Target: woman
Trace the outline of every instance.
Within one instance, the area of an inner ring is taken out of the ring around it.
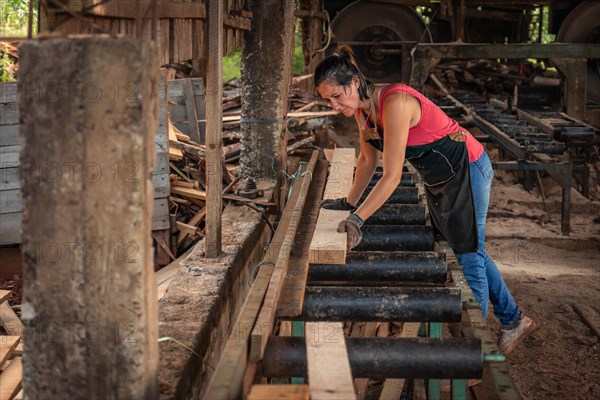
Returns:
[[[376,86],[369,82],[357,67],[351,49],[345,46],[318,64],[314,74],[314,84],[320,96],[329,102],[332,108],[348,117],[354,116],[360,131],[360,151],[353,183],[347,198],[323,200],[323,208],[351,211],[350,215],[339,224],[338,232],[347,232],[349,249],[358,245],[362,237],[360,229],[364,222],[381,207],[399,184],[405,159],[413,165],[423,178],[429,208],[434,226],[442,233],[454,251],[475,296],[481,304],[483,315],[487,316],[488,300],[492,302],[495,314],[503,326],[498,348],[507,355],[537,327],[536,323],[521,313],[496,266],[484,249],[485,225],[493,175],[491,163],[481,144],[470,134],[419,92],[404,84],[382,85]],[[361,205],[357,204],[373,175],[378,163],[378,152],[383,152],[383,175]]]

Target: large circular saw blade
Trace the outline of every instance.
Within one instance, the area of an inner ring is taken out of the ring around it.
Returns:
[[[389,55],[376,51],[384,45],[378,45],[377,42],[394,41],[410,41],[431,42],[431,36],[420,16],[410,7],[392,4],[373,2],[362,0],[353,3],[346,7],[336,16],[331,25],[335,42],[372,42],[371,45],[353,47],[359,67],[367,77],[374,82],[400,82],[402,78],[402,57],[398,55]],[[331,53],[336,49],[330,49]]]

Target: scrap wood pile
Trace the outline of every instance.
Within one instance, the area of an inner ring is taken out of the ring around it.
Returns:
[[[182,254],[205,235],[206,199],[206,149],[204,145],[193,141],[189,135],[183,133],[174,126],[167,115],[168,124],[170,183],[169,207],[171,218],[170,244],[163,243],[160,247],[167,247],[171,260]],[[241,201],[252,206],[260,208],[270,205],[269,200],[261,197],[253,198],[243,197],[254,187],[251,181],[240,179],[239,160],[242,151],[241,138],[241,83],[237,78],[225,84],[223,90],[223,192],[224,205],[231,201]],[[289,94],[290,111],[287,116],[286,136],[288,154],[312,151],[320,132],[332,123],[331,116],[337,114],[316,101],[313,95],[300,87],[313,75],[306,75],[293,78]]]
[[[14,294],[8,290],[0,290],[0,383],[0,399],[14,400],[23,399],[23,393],[21,389],[22,373],[22,360],[23,348],[22,339],[24,328],[22,323],[9,304],[8,300],[15,301],[10,297]]]
[[[519,63],[507,64],[485,59],[486,60],[455,60],[439,64],[435,70],[435,74],[446,86],[455,88],[459,87],[477,91],[481,93],[491,93],[496,94],[505,93],[512,94],[515,86],[550,87],[559,87],[561,82],[560,76],[556,70],[547,68],[542,64],[529,61]]]

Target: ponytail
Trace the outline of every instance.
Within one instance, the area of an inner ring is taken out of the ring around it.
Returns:
[[[374,85],[367,79],[357,66],[355,55],[349,45],[342,45],[330,56],[321,61],[317,66],[314,73],[314,84],[315,88],[326,81],[330,81],[335,84],[347,87],[351,84],[355,75],[359,80],[358,94],[361,101],[368,100],[374,89]]]

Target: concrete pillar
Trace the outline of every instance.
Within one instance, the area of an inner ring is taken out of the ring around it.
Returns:
[[[294,41],[294,0],[249,0],[249,10],[253,12],[252,29],[245,33],[245,44],[242,55],[242,88],[241,113],[242,151],[240,163],[244,177],[251,176],[262,179],[275,179],[280,176],[286,162],[285,117],[288,107],[288,93],[292,70],[292,61]]]
[[[23,266],[24,292],[22,317],[25,324],[23,389],[29,399],[157,399],[158,333],[156,283],[154,274],[151,236],[152,192],[151,176],[158,106],[157,95],[158,61],[154,47],[134,40],[102,37],[26,41],[20,48],[20,92],[23,225]]]

